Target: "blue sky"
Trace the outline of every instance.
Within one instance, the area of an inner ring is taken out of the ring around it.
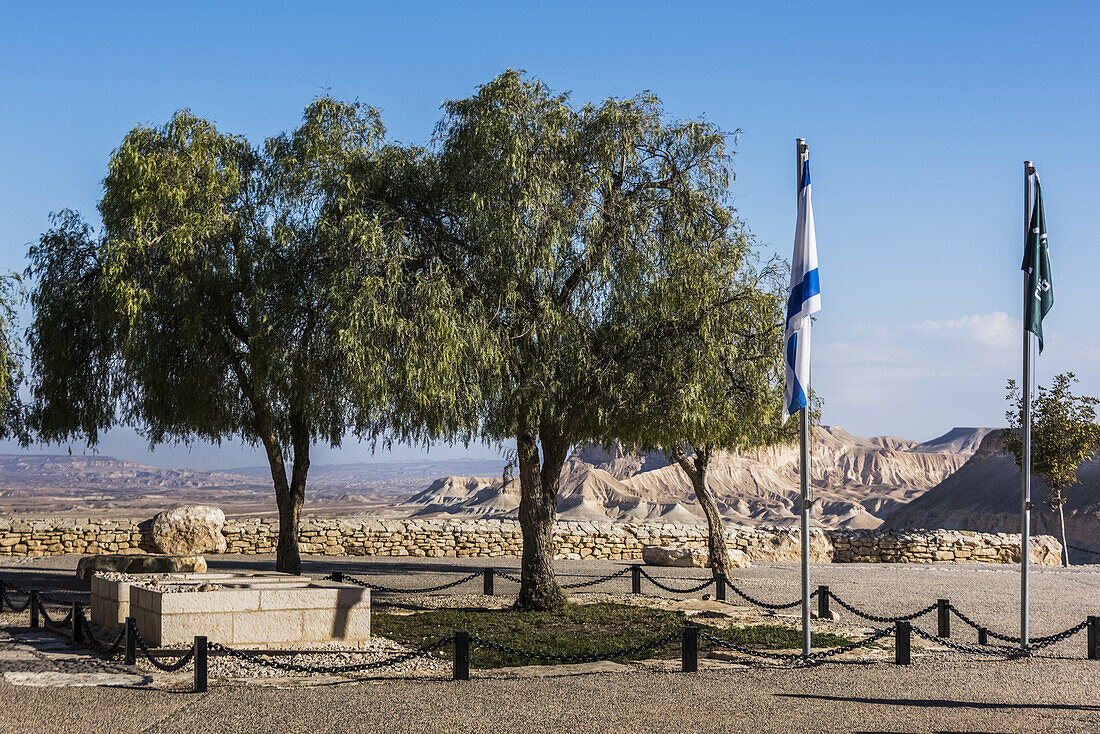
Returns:
[[[591,2],[580,3],[182,3],[5,3],[0,45],[0,269],[23,270],[27,247],[48,225],[48,212],[69,206],[93,216],[108,155],[134,123],[160,123],[184,106],[256,141],[296,125],[308,100],[325,91],[379,107],[393,139],[426,142],[444,99],[462,97],[507,67],[526,69],[581,102],[651,90],[663,99],[670,116],[707,118],[730,130],[741,129],[733,193],[740,213],[765,248],[789,257],[794,220],[794,137],[810,140],[823,302],[814,336],[814,388],[825,400],[824,421],[866,435],[887,433],[925,440],[956,425],[1002,424],[1005,380],[1020,372],[1021,162],[1033,158],[1043,178],[1057,304],[1046,320],[1047,346],[1037,368],[1040,381],[1061,370],[1076,370],[1084,393],[1100,394],[1100,354],[1093,289],[1098,262],[1094,222],[1100,197],[1092,138],[1100,115],[1100,6],[1090,3],[983,2],[667,3]],[[142,439],[121,430],[108,437],[101,452],[166,465],[217,467],[263,463],[258,453],[236,447],[167,447],[149,455]],[[318,450],[317,463],[364,460],[371,451],[353,443],[337,451]],[[438,447],[432,456],[464,455],[462,448]],[[420,450],[397,449],[392,458],[419,457]]]

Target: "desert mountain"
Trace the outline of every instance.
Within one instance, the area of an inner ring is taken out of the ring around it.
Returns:
[[[162,468],[100,455],[64,455],[14,454],[0,456],[0,515],[128,517],[150,516],[177,503],[198,503],[218,505],[229,515],[269,516],[276,513],[269,468],[253,467],[224,471]],[[397,516],[409,514],[397,503],[441,475],[458,471],[500,475],[504,460],[457,459],[376,462],[313,467],[307,491],[306,513],[317,515],[375,514]]]
[[[816,521],[827,527],[869,528],[878,526],[886,514],[928,490],[962,467],[990,429],[984,428],[957,428],[925,444],[889,436],[862,438],[836,427],[815,428],[811,477],[816,504],[813,511]],[[574,453],[562,471],[558,516],[563,520],[677,521],[698,522],[703,517],[684,473],[661,454],[632,455],[619,448],[586,447]],[[796,523],[799,499],[797,446],[719,456],[709,477],[724,517],[748,525]],[[405,502],[420,516],[453,516],[516,517],[519,503],[518,482],[512,481],[506,487],[498,477],[448,477],[440,479]]]
[[[1019,533],[1021,490],[1021,474],[1012,455],[1004,450],[1002,431],[997,431],[984,437],[979,449],[960,469],[916,499],[885,516],[884,528],[940,528]],[[1095,458],[1078,469],[1079,483],[1065,491],[1068,499],[1065,509],[1068,544],[1100,550],[1100,459]],[[1061,537],[1058,516],[1045,502],[1048,488],[1039,475],[1032,479],[1033,532]]]

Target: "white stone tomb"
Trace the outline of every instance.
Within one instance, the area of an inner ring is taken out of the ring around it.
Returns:
[[[270,573],[251,575],[218,574],[132,575],[123,581],[94,576],[92,594],[93,622],[110,626],[132,615],[144,640],[152,647],[191,643],[195,635],[204,635],[212,642],[251,648],[273,648],[300,645],[309,646],[327,642],[365,643],[370,641],[370,594],[367,588],[285,574]],[[198,591],[203,585],[214,586],[214,590]]]

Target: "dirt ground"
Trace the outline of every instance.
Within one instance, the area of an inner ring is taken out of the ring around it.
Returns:
[[[1041,732],[1100,731],[1100,661],[1085,659],[1086,639],[1084,631],[1025,660],[1001,660],[957,651],[916,639],[912,666],[893,665],[891,642],[810,668],[734,657],[701,659],[699,673],[681,673],[675,660],[630,664],[609,663],[474,672],[471,681],[453,681],[437,666],[410,678],[386,676],[358,679],[312,676],[213,680],[207,694],[189,692],[186,673],[168,674],[92,661],[57,635],[26,631],[26,616],[0,616],[0,703],[0,732],[95,731],[432,731],[492,732],[627,731],[664,732],[712,731]],[[943,597],[985,626],[1009,634],[1018,634],[1019,576],[1014,567],[972,564],[923,565],[814,565],[813,584],[826,584],[847,603],[882,616],[910,612]],[[1065,629],[1089,615],[1100,615],[1100,565],[1032,569],[1032,635],[1039,636]],[[305,571],[318,577],[339,569],[384,586],[406,589],[443,583],[488,564],[515,574],[518,559],[309,558]],[[63,599],[86,600],[86,588],[72,577],[75,557],[0,561],[0,579],[30,588],[47,588]],[[739,571],[733,582],[755,597],[770,602],[798,598],[798,566],[774,562]],[[375,593],[375,604],[402,603],[418,598],[428,607],[481,601],[479,578],[453,589],[427,596]],[[610,562],[560,562],[558,569],[564,584],[606,576],[624,565]],[[701,597],[713,588],[675,598],[644,581],[643,590],[656,605],[705,609],[718,603]],[[211,558],[211,571],[269,570],[271,558],[223,556]],[[684,586],[706,575],[702,569],[646,569],[667,584]],[[820,628],[867,632],[877,625],[840,610],[839,622],[814,622]],[[628,575],[591,588],[592,597],[627,598],[631,583]],[[730,614],[796,624],[790,612],[773,614],[742,604],[730,607]],[[951,640],[970,645],[977,641],[974,632],[953,618]],[[505,601],[515,587],[498,576],[497,589]],[[934,633],[935,617],[930,614],[915,623]],[[94,670],[102,675],[98,682],[79,677]]]

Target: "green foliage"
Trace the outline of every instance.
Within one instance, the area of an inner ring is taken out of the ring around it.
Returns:
[[[351,202],[356,193],[348,171],[377,154],[384,131],[376,110],[322,96],[307,107],[301,127],[254,146],[183,110],[162,127],[134,127],[112,155],[99,208],[105,229],[99,237],[74,212],[63,212],[30,252],[35,320],[29,331],[38,430],[49,441],[83,436],[94,445],[104,429],[120,424],[138,427],[151,442],[238,439],[262,444],[269,459],[283,523],[280,545],[297,543],[291,532],[301,505],[312,442],[340,443],[349,431],[372,436],[385,428],[387,376],[382,364],[388,347],[375,338],[357,341],[357,360],[349,359],[346,346],[351,325],[378,320],[376,299],[385,298],[393,261],[380,223]],[[288,478],[284,459],[292,456],[293,465]]]
[[[1071,372],[1057,375],[1050,388],[1038,387],[1032,406],[1031,463],[1033,472],[1042,475],[1050,490],[1048,501],[1052,508],[1057,508],[1066,502],[1064,490],[1078,482],[1076,468],[1094,455],[1100,443],[1100,426],[1096,422],[1095,407],[1100,401],[1094,397],[1073,395],[1070,388],[1077,380]],[[1014,380],[1008,380],[1007,398],[1014,406],[1006,415],[1010,430],[1004,433],[1005,447],[1015,455],[1018,467],[1023,465],[1023,450],[1020,430],[1023,424],[1023,393]]]
[[[392,614],[381,610],[372,616],[373,633],[417,647],[462,630],[511,647],[543,653],[573,655],[600,654],[639,645],[682,630],[689,618],[683,613],[638,606],[607,603],[571,604],[551,612],[518,612],[511,610],[444,609],[408,614]],[[691,621],[702,625],[707,633],[732,643],[766,649],[795,649],[801,646],[801,631],[778,625],[756,625],[728,628],[710,625],[706,619],[696,616]],[[481,669],[556,663],[525,658],[476,647],[471,652],[471,666]],[[827,633],[813,633],[812,644],[816,647],[833,647],[849,643],[846,638]],[[638,659],[679,656],[679,646],[674,642],[664,648],[645,652],[624,659]]]
[[[572,444],[622,441],[647,447],[701,439],[746,447],[774,441],[781,403],[781,296],[770,264],[758,268],[751,255],[751,240],[729,206],[728,188],[732,175],[727,133],[704,120],[671,121],[651,93],[580,106],[520,72],[508,71],[479,88],[472,97],[447,102],[431,148],[388,149],[355,176],[362,208],[402,234],[404,270],[431,287],[418,321],[432,325],[431,347],[441,362],[464,364],[467,371],[432,399],[489,442],[516,440],[522,496],[520,511],[526,551],[542,555],[541,562],[525,561],[525,571],[538,567],[545,582],[537,595],[525,583],[519,603],[536,607],[557,605],[563,597],[549,588],[552,560],[545,528],[553,522],[558,475]]]
[[[18,274],[11,273],[0,276],[0,438],[17,438],[24,446],[29,443],[26,420],[25,407],[20,400],[19,389],[23,381],[21,349],[16,329],[16,311],[24,296],[22,280]]]
[[[719,425],[727,442],[750,446],[773,440],[780,404],[782,299],[771,263],[757,269],[750,254],[752,242],[727,202],[731,170],[726,134],[705,120],[669,121],[656,97],[648,94],[577,107],[538,81],[511,70],[481,87],[473,97],[446,103],[433,147],[392,154],[390,173],[367,188],[366,206],[402,225],[423,269],[446,280],[457,294],[442,302],[460,308],[480,337],[473,353],[453,341],[436,345],[446,354],[465,354],[485,407],[479,430],[489,440],[510,440],[524,424],[577,442],[622,439],[645,444],[713,437]]]

